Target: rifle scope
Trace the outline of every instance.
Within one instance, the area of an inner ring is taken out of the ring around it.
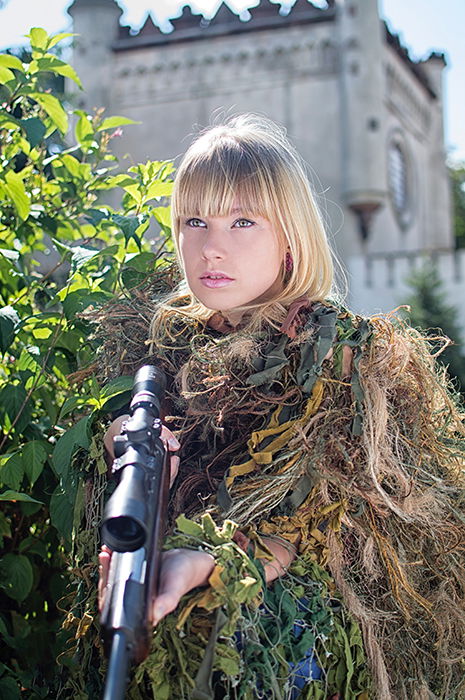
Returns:
[[[106,506],[101,528],[103,542],[112,550],[118,552],[132,552],[144,546],[151,530],[153,514],[152,509],[152,500],[161,482],[165,453],[165,449],[160,438],[161,429],[160,408],[166,385],[164,372],[155,366],[145,365],[135,375],[129,418],[123,425],[122,434],[114,438],[115,463],[114,468],[120,475],[118,484]]]

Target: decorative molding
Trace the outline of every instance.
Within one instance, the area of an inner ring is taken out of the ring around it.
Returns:
[[[435,108],[436,103],[431,104],[431,100],[422,99],[417,96],[413,87],[390,60],[386,65],[387,97],[388,101],[396,110],[400,114],[404,117],[406,117],[415,131],[420,130],[425,136],[429,133],[431,125],[431,110]]]
[[[151,63],[134,59],[125,62],[115,73],[116,81],[138,79],[141,75],[148,76],[155,74],[166,79],[169,87],[172,73],[176,71],[177,89],[183,77],[188,84],[192,84],[192,70],[196,68],[201,70],[207,67],[212,69],[219,67],[223,70],[231,71],[233,77],[236,71],[246,66],[255,73],[271,73],[274,77],[281,71],[285,72],[287,78],[290,71],[295,79],[309,75],[324,75],[336,73],[338,63],[338,55],[337,46],[327,36],[318,41],[311,42],[307,40],[288,42],[278,42],[270,46],[259,46],[253,49],[248,42],[243,47],[235,45],[219,51],[204,53],[199,52],[195,54],[179,51],[169,59],[160,52],[158,56],[154,56]],[[128,85],[125,89],[129,95],[132,86]],[[166,89],[165,85],[160,85],[160,89]]]
[[[399,35],[391,32],[386,22],[384,22],[386,44],[392,48],[400,59],[406,66],[422,87],[432,98],[438,97],[433,89],[430,81],[422,62],[414,61],[410,56],[408,49],[401,43]]]

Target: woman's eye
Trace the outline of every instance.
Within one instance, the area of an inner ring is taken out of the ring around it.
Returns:
[[[194,228],[201,227],[205,226],[204,222],[201,220],[197,218],[191,218],[186,221],[186,225]]]
[[[234,226],[241,228],[243,228],[253,226],[254,222],[244,218],[240,219],[238,219],[234,224]]]

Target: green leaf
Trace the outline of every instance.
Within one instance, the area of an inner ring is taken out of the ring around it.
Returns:
[[[145,252],[135,255],[126,262],[121,274],[121,278],[124,285],[127,289],[131,289],[143,283],[147,277],[147,276],[151,274],[155,268],[156,256],[152,253]]]
[[[0,680],[0,697],[4,700],[21,700],[21,695],[19,686],[15,679],[10,676],[3,676]]]
[[[36,27],[32,28],[27,36],[30,38],[31,47],[34,49],[46,50],[48,46],[49,38],[48,34],[43,28]]]
[[[201,537],[204,535],[202,526],[189,519],[182,513],[176,520],[176,527],[181,533],[195,537]]]
[[[122,173],[111,177],[107,179],[110,187],[118,187],[133,186],[136,184],[134,179],[130,176]]]
[[[4,353],[9,348],[13,341],[15,336],[15,330],[20,321],[18,314],[13,307],[8,305],[0,309],[0,352]]]
[[[0,569],[1,573],[0,580],[0,585],[9,597],[19,602],[23,601],[31,591],[33,582],[33,571],[31,563],[27,556],[10,553],[4,556],[0,561]]]
[[[97,130],[100,131],[116,128],[120,126],[132,124],[136,124],[140,123],[128,118],[120,116],[111,116],[113,117],[106,118],[98,128]]]
[[[63,538],[69,542],[71,539],[74,513],[73,502],[70,502],[69,495],[64,492],[59,486],[51,497],[50,504],[50,515],[52,524]]]
[[[30,418],[30,407],[28,403],[24,406],[27,396],[26,391],[22,385],[10,383],[4,386],[0,392],[0,416],[2,412],[9,417],[11,422],[14,422],[21,409],[21,415],[15,425],[16,432],[20,432],[28,425]]]
[[[174,184],[172,181],[164,182],[157,180],[148,187],[146,196],[146,200],[153,199],[158,199],[158,198],[171,196]]]
[[[64,255],[66,259],[70,260],[73,273],[79,270],[90,260],[99,255],[101,251],[94,248],[86,248],[82,246],[69,246],[54,238],[52,239],[54,244],[60,253]]]
[[[71,33],[63,32],[64,33],[59,33],[49,38],[48,44],[48,48],[51,48],[64,39],[77,35],[75,33]]]
[[[78,446],[88,450],[90,443],[89,429],[90,425],[90,415],[79,421],[62,435],[57,442],[53,451],[53,462],[55,470],[58,475],[67,475],[72,457]]]
[[[8,196],[12,201],[15,207],[19,217],[23,220],[27,219],[30,211],[30,201],[25,189],[23,181],[20,175],[12,171],[8,171],[5,175],[5,181],[4,186]]]
[[[14,490],[18,489],[22,481],[24,474],[24,467],[21,455],[17,450],[16,452],[7,454],[0,457],[0,482]]]
[[[75,410],[76,407],[82,403],[81,397],[74,396],[70,396],[66,398],[66,399],[61,409],[60,414],[60,418],[64,417],[70,413]]]
[[[11,525],[7,518],[6,518],[5,514],[0,511],[0,539],[3,543],[3,538],[6,537],[11,537]]]
[[[75,137],[77,141],[80,145],[89,146],[93,142],[94,138],[94,128],[91,120],[89,116],[85,113],[78,111],[74,113],[80,115],[75,128]]]
[[[31,92],[29,96],[37,102],[42,107],[49,117],[54,125],[64,134],[67,130],[68,126],[68,118],[59,100],[51,94],[47,93]]]
[[[104,386],[101,392],[100,397],[102,400],[106,400],[112,397],[131,390],[133,385],[133,377],[129,376],[122,376],[115,379],[111,380],[108,384]]]
[[[143,273],[129,267],[122,270],[121,275],[121,280],[123,285],[127,290],[131,290],[140,285],[145,281],[148,275],[148,272]]]
[[[144,252],[127,258],[125,262],[125,267],[127,267],[149,274],[154,270],[155,265],[156,257],[154,253]]]
[[[93,208],[88,210],[87,210],[85,215],[87,220],[94,225],[98,224],[103,220],[111,218],[109,212],[107,209],[97,209]],[[115,253],[117,249],[116,246]],[[0,251],[1,253],[1,248]]]
[[[42,142],[46,132],[46,127],[43,123],[41,119],[37,117],[30,117],[32,118],[23,119],[19,120],[19,123],[26,133],[26,137],[32,148],[35,148],[38,144]]]
[[[10,81],[15,79],[15,75],[12,71],[5,67],[0,65],[0,83],[3,84],[10,82]]]
[[[13,490],[8,490],[0,494],[0,501],[23,502],[28,502],[32,503],[43,504],[43,502],[35,499],[25,493],[21,493]]]
[[[71,79],[82,89],[82,83],[73,67],[52,54],[46,54],[46,55],[37,59],[37,65],[40,71],[49,71]]]
[[[19,120],[12,116],[11,114],[7,113],[0,108],[0,125],[3,129],[14,130],[19,126]]]
[[[165,207],[159,207],[153,210],[153,214],[156,219],[165,231],[169,231],[171,227],[171,214],[170,207],[169,206]]]
[[[42,472],[48,455],[48,446],[45,441],[33,440],[24,445],[21,450],[22,459],[24,471],[32,487]]]
[[[4,67],[11,68],[24,72],[25,68],[23,64],[19,58],[15,56],[7,54],[0,54],[0,66]]]
[[[82,246],[74,246],[71,261],[72,271],[78,271],[88,262],[95,257],[99,255],[100,251],[95,249],[90,248],[86,248]]]
[[[66,318],[69,320],[75,317],[79,313],[90,306],[98,307],[109,301],[113,295],[102,292],[90,292],[84,288],[70,293],[62,300],[63,308]]]
[[[123,216],[118,214],[114,214],[111,218],[114,223],[120,228],[124,235],[127,244],[132,237],[140,249],[140,240],[136,234],[136,232],[141,222],[139,217],[135,216]]]
[[[30,345],[23,348],[19,358],[17,362],[17,369],[20,371],[24,371],[29,370],[33,373],[35,373],[41,369],[41,366],[38,361],[40,358],[40,349],[34,345]]]
[[[70,174],[79,179],[82,173],[81,168],[81,164],[78,159],[70,154],[66,154],[61,156],[60,160],[66,168]],[[85,164],[85,168],[86,170],[89,164]]]
[[[0,248],[0,255],[1,255],[7,259],[15,262],[19,260],[20,254],[18,251],[9,249]]]
[[[31,553],[39,555],[44,560],[46,556],[47,550],[45,542],[36,537],[30,536],[22,540],[19,545],[19,551],[21,554],[26,553],[32,554]]]

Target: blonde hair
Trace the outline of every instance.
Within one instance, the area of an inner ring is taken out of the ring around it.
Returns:
[[[332,290],[334,279],[332,255],[318,208],[302,160],[287,138],[285,130],[267,118],[252,114],[243,114],[228,120],[225,124],[205,129],[188,149],[177,171],[172,199],[172,231],[179,262],[182,267],[178,244],[181,221],[187,217],[226,216],[230,214],[235,199],[239,199],[241,210],[249,215],[261,216],[271,221],[278,233],[283,252],[282,289],[277,297],[262,304],[249,304],[243,311],[253,311],[252,321],[267,319],[276,324],[284,320],[286,307],[296,298],[304,296],[312,301],[325,299]],[[195,298],[184,281],[162,304],[158,315],[175,312],[199,319],[208,319],[215,310],[208,309]],[[286,272],[285,263],[286,249],[290,252],[293,262],[292,270]]]

